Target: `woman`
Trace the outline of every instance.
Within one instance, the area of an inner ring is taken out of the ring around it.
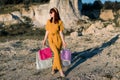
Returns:
[[[47,44],[46,43],[46,39],[48,38],[49,45],[52,51],[53,51],[54,57],[52,68],[52,72],[50,73],[54,74],[56,69],[59,70],[60,74],[61,77],[65,77],[64,73],[63,73],[60,57],[60,51],[62,46],[62,44],[65,48],[66,46],[65,40],[64,40],[62,31],[64,30],[63,22],[61,21],[58,10],[57,8],[51,8],[49,14],[50,12],[50,17],[52,18],[48,20],[45,28],[46,30],[45,36],[43,41],[43,45]]]

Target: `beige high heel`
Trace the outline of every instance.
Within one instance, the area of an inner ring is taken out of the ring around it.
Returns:
[[[63,71],[60,71],[60,75],[61,77],[65,77],[65,73],[64,75]],[[61,75],[61,73],[62,73],[62,74]]]
[[[60,76],[64,78],[66,76],[64,74]]]
[[[55,74],[55,70],[52,70],[51,74],[54,75]]]

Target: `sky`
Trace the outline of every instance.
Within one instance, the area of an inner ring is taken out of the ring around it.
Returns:
[[[82,3],[92,3],[96,0],[82,0]],[[120,0],[101,0],[103,4],[105,1],[116,1],[120,2]]]

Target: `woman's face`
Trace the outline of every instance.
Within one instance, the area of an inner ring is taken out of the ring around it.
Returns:
[[[50,15],[51,18],[54,18],[54,12],[51,12]]]

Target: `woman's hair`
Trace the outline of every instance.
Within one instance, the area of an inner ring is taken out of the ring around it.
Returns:
[[[59,13],[57,8],[51,8],[49,13],[55,12],[54,13],[54,19],[55,17],[54,22],[55,24],[59,22],[60,19],[61,21]],[[52,23],[53,18],[51,18],[50,21]]]

